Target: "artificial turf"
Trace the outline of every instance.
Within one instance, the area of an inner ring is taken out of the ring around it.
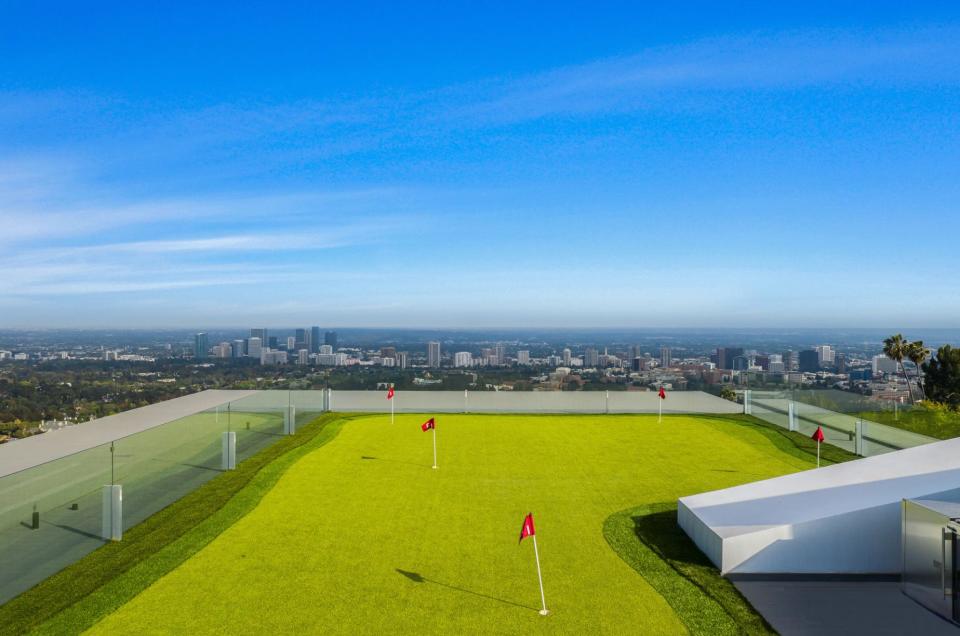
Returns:
[[[94,633],[281,633],[304,632],[500,633],[541,632],[580,633],[704,633],[678,614],[681,610],[607,544],[604,524],[614,512],[812,467],[811,458],[784,436],[737,418],[668,416],[659,425],[655,416],[446,415],[438,417],[439,470],[432,470],[431,435],[420,432],[420,416],[399,415],[392,426],[387,416],[368,416],[348,422],[334,440],[304,455],[284,473],[257,506],[188,559],[93,626]],[[538,615],[539,596],[531,542],[517,543],[520,522],[528,510],[535,514],[549,617]],[[761,624],[722,607],[735,624]]]
[[[335,436],[345,421],[343,416],[323,415],[299,430],[296,436],[284,438],[240,464],[237,470],[224,473],[126,532],[123,541],[107,544],[0,607],[0,635],[31,632],[50,633],[77,633],[111,612],[192,555],[253,508],[287,468],[306,452],[318,448]]]

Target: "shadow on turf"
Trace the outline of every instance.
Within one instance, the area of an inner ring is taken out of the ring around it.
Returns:
[[[387,458],[383,458],[372,456],[365,456],[361,456],[361,460],[370,460],[383,461],[387,462],[405,464],[420,467],[425,467],[429,468],[432,466],[430,464],[420,463],[402,460],[391,459]]]
[[[495,601],[539,612],[539,608],[534,607],[522,604],[452,585],[429,579],[416,572],[408,571],[396,568],[396,572],[408,579],[416,583],[430,583],[450,589]]]

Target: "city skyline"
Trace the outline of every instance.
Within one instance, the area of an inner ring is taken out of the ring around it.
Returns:
[[[195,21],[176,22],[162,11],[117,5],[94,17],[88,8],[62,7],[58,26],[38,7],[7,8],[0,29],[0,82],[0,307],[0,327],[168,327],[313,321],[358,327],[885,327],[952,327],[960,313],[960,283],[949,277],[956,235],[960,126],[953,112],[960,88],[960,9],[932,4],[890,5],[863,13],[824,3],[794,10],[709,8],[679,13],[629,5],[587,14],[562,4],[548,14],[531,5],[506,8],[381,9],[380,20],[359,11],[279,7],[266,16],[240,9],[228,24],[199,8]]]

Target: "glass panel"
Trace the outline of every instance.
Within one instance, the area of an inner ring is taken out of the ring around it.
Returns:
[[[101,537],[101,489],[111,481],[111,456],[109,446],[100,446],[2,478],[0,482],[0,571],[0,604],[29,588],[103,544]],[[38,513],[38,527],[34,529],[34,510]]]

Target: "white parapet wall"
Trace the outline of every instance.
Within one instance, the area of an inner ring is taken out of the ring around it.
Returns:
[[[680,498],[678,505],[678,523],[723,574],[841,573],[888,574],[901,572],[901,500],[937,494],[943,500],[960,501],[960,442],[958,438],[711,492]]]

